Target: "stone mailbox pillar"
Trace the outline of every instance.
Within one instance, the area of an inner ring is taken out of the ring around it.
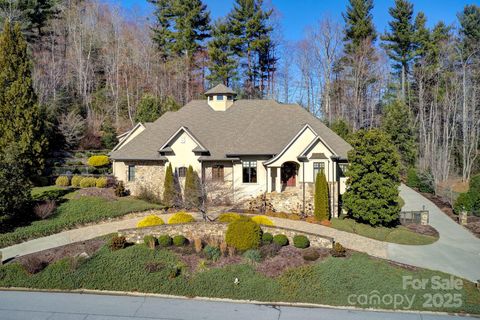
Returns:
[[[459,218],[459,223],[462,225],[466,225],[468,221],[468,213],[466,211],[462,211],[461,213],[460,211]]]
[[[421,225],[428,225],[429,221],[429,212],[427,211],[421,211],[421,222],[420,220]]]

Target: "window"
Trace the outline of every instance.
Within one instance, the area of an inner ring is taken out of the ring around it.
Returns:
[[[244,161],[242,162],[243,172],[243,183],[256,183],[257,181],[257,166],[256,161]]]
[[[227,100],[233,100],[233,96],[229,95],[227,96]]]
[[[223,182],[224,180],[224,166],[222,165],[215,165],[213,166],[212,167],[212,180],[215,181],[219,181]]]
[[[134,181],[135,179],[135,165],[129,165],[128,168],[128,181]]]
[[[208,96],[208,100],[211,101],[213,100],[213,96]]]
[[[217,101],[222,101],[224,99],[223,95],[217,95]]]
[[[313,175],[313,180],[316,181],[317,174],[321,171],[323,171],[324,173],[325,167],[325,163],[323,162],[314,162],[313,165],[313,171],[314,177]]]
[[[348,167],[348,164],[346,163],[340,163],[339,166],[340,171],[339,174],[340,177],[344,177],[346,176],[346,172]]]
[[[177,170],[179,178],[180,177],[184,177],[186,176],[187,168],[185,167],[179,167]]]

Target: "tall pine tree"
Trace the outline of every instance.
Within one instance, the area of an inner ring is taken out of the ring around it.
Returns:
[[[389,57],[394,61],[393,68],[397,71],[400,76],[401,90],[401,96],[403,100],[405,100],[406,94],[406,83],[411,61],[414,57],[415,39],[415,33],[413,21],[413,4],[406,0],[395,0],[395,6],[388,10],[393,20],[389,22],[390,31],[381,37],[384,42],[383,46],[386,50]]]
[[[342,14],[346,24],[344,41],[346,42],[345,48],[346,54],[352,54],[362,45],[364,41],[368,41],[375,42],[377,36],[373,22],[373,17],[371,12],[373,8],[373,0],[349,0],[346,12]]]
[[[13,27],[7,20],[0,38],[0,119],[0,153],[9,148],[15,150],[18,161],[24,163],[28,168],[27,175],[38,174],[44,163],[43,157],[47,142],[43,132],[44,126],[42,118],[42,111],[34,91],[31,71],[32,67],[28,54],[27,44],[22,34],[19,23]]]
[[[236,80],[237,74],[238,63],[234,56],[234,51],[232,48],[231,32],[229,25],[226,21],[219,20],[215,24],[212,30],[212,38],[208,45],[209,63],[210,74],[206,78],[213,84],[222,83],[227,86],[231,86],[234,81]]]
[[[464,9],[458,16],[460,24],[460,35],[462,44],[462,48],[464,52],[464,56],[468,56],[470,54],[475,51],[480,50],[480,7],[476,5],[467,5]]]

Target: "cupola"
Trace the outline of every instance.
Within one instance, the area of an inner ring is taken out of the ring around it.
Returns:
[[[218,84],[218,85],[205,92],[209,106],[216,111],[225,111],[233,105],[236,94],[232,89],[222,84]]]

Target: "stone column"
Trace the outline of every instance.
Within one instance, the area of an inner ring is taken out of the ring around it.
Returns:
[[[459,223],[462,225],[467,225],[468,219],[468,213],[466,211],[462,211],[461,213],[460,211],[459,218]]]

